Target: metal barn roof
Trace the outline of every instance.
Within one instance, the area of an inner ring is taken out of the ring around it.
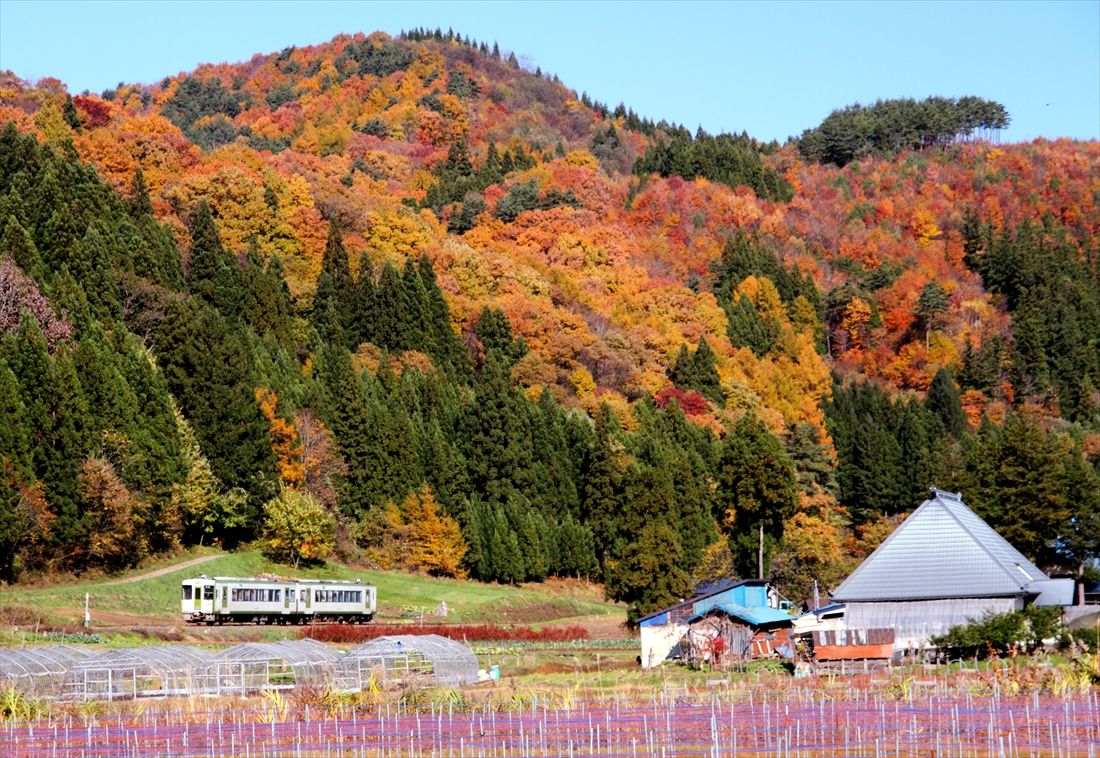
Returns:
[[[891,534],[832,594],[836,602],[908,600],[950,598],[1017,596],[1031,594],[1030,584],[1048,580],[1047,576],[964,504],[960,495],[932,488],[932,495]]]
[[[697,613],[689,618],[689,622],[697,620],[714,611],[720,611],[728,615],[741,620],[752,626],[765,626],[775,624],[792,624],[794,618],[784,611],[769,607],[747,607],[730,603],[720,603],[700,613]]]

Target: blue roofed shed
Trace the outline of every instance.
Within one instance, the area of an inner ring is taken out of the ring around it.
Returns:
[[[723,618],[732,621],[732,625],[749,630],[747,641],[758,631],[790,626],[793,617],[778,608],[779,602],[778,594],[763,580],[722,580],[700,585],[693,597],[640,619],[643,667],[649,668],[660,664],[684,642],[692,642],[689,633],[693,625],[704,624],[709,627],[715,625],[714,619]]]

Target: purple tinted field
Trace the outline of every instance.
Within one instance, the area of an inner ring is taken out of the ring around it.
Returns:
[[[6,743],[5,755],[14,756],[568,756],[696,756],[703,755],[884,756],[910,755],[1009,756],[1025,755],[1100,756],[1100,698],[1095,691],[1065,698],[1042,695],[892,699],[856,694],[840,701],[815,694],[779,697],[753,695],[731,702],[717,697],[708,702],[658,699],[645,703],[579,703],[568,710],[531,705],[512,711],[460,711],[438,706],[427,712],[412,712],[396,705],[333,717],[304,710],[286,721],[263,723],[255,710],[208,713],[153,713],[84,722],[70,719],[5,726],[0,732],[0,743]]]

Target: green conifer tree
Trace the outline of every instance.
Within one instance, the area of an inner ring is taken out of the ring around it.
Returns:
[[[957,438],[966,430],[966,420],[962,410],[959,392],[955,384],[953,375],[950,369],[941,368],[936,373],[929,388],[924,405],[940,422],[947,433]]]
[[[255,366],[240,329],[232,329],[219,312],[203,306],[193,298],[170,305],[156,337],[156,351],[168,387],[194,428],[202,449],[207,453],[213,473],[229,487],[245,489],[251,496],[248,529],[258,528],[259,506],[274,494],[275,463],[268,435],[268,425],[259,408],[255,395]]]
[[[782,445],[754,415],[747,414],[738,421],[725,441],[719,466],[717,500],[733,556],[735,568],[741,577],[753,577],[760,573],[761,566],[767,573],[771,556],[783,534],[785,520],[793,514],[798,502],[794,468]]]

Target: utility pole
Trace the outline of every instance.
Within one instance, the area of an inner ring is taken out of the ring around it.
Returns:
[[[90,622],[89,599],[89,593],[85,593],[85,598],[84,621],[84,626],[86,629],[90,628]]]
[[[762,520],[759,524],[759,538],[758,561],[758,575],[760,579],[764,579],[764,540],[763,523]]]

